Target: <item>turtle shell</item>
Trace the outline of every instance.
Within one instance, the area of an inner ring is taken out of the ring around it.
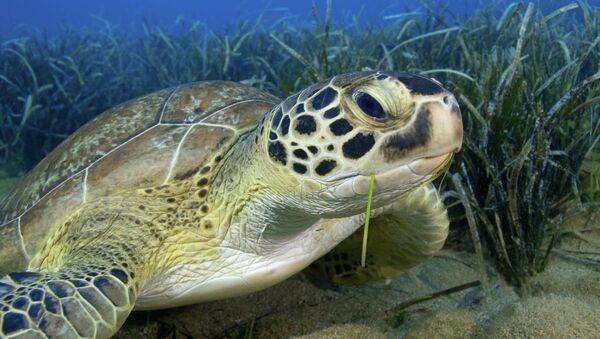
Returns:
[[[174,179],[190,176],[239,130],[256,124],[280,99],[255,88],[236,83],[223,81],[209,81],[189,84],[159,91],[131,100],[105,112],[83,126],[56,148],[20,181],[10,194],[0,201],[0,276],[8,272],[25,269],[31,258],[41,249],[53,227],[87,201],[110,194],[117,190],[139,188],[160,185]]]

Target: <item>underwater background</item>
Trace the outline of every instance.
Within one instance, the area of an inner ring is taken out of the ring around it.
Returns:
[[[445,176],[437,181],[453,222],[445,249],[428,262],[389,282],[356,285],[334,285],[313,279],[308,270],[268,290],[245,297],[163,311],[134,313],[117,337],[268,338],[303,336],[309,338],[600,338],[600,38],[600,1],[493,1],[471,0],[447,1],[192,1],[84,1],[66,0],[46,1],[0,0],[0,195],[7,193],[20,178],[71,133],[104,110],[145,93],[189,82],[213,79],[240,81],[283,98],[331,75],[369,69],[408,71],[435,77],[457,96],[464,117],[465,143]]]
[[[53,1],[35,0],[26,1],[14,0],[3,0],[0,16],[0,38],[11,38],[21,36],[31,30],[43,30],[53,36],[60,33],[64,26],[80,27],[92,24],[100,18],[129,31],[139,31],[142,23],[158,24],[172,27],[179,20],[198,20],[210,30],[220,30],[228,26],[234,26],[245,20],[255,21],[259,16],[263,25],[268,27],[279,21],[294,19],[296,24],[309,24],[312,19],[311,12],[313,5],[319,13],[324,13],[327,1],[251,0],[238,1],[234,0],[211,1],[181,0],[169,2],[162,0],[115,0],[93,1],[57,0]],[[478,11],[489,6],[496,12],[501,13],[512,1],[466,0],[447,1],[441,0],[419,1],[386,1],[382,0],[364,1],[351,0],[335,2],[330,16],[334,22],[358,15],[365,24],[383,25],[395,15],[410,13],[413,17],[426,14],[426,7],[437,8],[445,8],[449,17],[464,20]],[[549,13],[572,2],[567,0],[531,1],[543,11]],[[597,6],[600,2],[596,0],[592,0],[587,3],[592,6]]]

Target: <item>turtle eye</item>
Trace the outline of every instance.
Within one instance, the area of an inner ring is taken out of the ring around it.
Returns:
[[[353,96],[355,101],[361,110],[367,115],[377,121],[381,121],[386,119],[386,114],[380,103],[376,99],[370,95],[364,92],[360,91],[356,91]]]

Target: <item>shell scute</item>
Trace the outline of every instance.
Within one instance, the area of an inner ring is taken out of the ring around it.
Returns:
[[[232,83],[227,81],[211,81],[200,83],[190,84],[181,86],[176,93],[173,94],[166,106],[161,122],[168,123],[176,123],[180,122],[195,123],[207,118],[220,110],[230,107],[239,107],[245,103],[261,102],[270,107],[279,102],[279,99],[255,88]],[[252,112],[252,108],[244,109],[245,112]],[[248,114],[252,116],[255,114]]]
[[[28,259],[22,248],[22,243],[20,239],[19,220],[13,220],[13,221],[1,227],[0,228],[0,258],[4,258],[0,267],[0,276],[3,276],[26,265],[28,261]],[[0,298],[2,295],[2,286],[0,282]]]
[[[105,112],[83,126],[58,146],[21,180],[17,186],[0,204],[0,224],[12,219],[21,213],[30,205],[34,203],[75,174],[84,169],[133,136],[138,134],[157,122],[158,114],[170,90],[164,90],[157,93],[131,100]]]

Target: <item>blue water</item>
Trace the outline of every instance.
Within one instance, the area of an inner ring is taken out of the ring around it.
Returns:
[[[0,0],[0,39],[5,39],[28,35],[33,31],[43,32],[52,35],[58,34],[65,25],[77,27],[98,22],[100,18],[126,29],[139,30],[144,22],[169,26],[180,20],[197,20],[203,22],[210,29],[217,30],[237,23],[241,20],[255,20],[262,14],[262,23],[268,25],[284,17],[304,22],[310,18],[313,1],[272,0],[244,0],[240,1],[230,0],[103,0],[99,1],[83,0]],[[360,14],[363,21],[373,24],[385,23],[384,17],[404,12],[413,12],[417,15],[424,10],[422,1],[412,0],[393,1],[375,0],[366,1],[348,0],[332,0],[332,16],[334,21]],[[430,0],[431,7],[446,6],[453,14],[451,20],[457,21],[483,7],[493,4],[496,11],[501,11],[513,1],[463,0],[448,1]],[[573,0],[539,0],[533,1],[547,13],[573,2]],[[321,16],[325,11],[325,0],[314,1]],[[591,6],[600,6],[600,0],[588,0]]]

